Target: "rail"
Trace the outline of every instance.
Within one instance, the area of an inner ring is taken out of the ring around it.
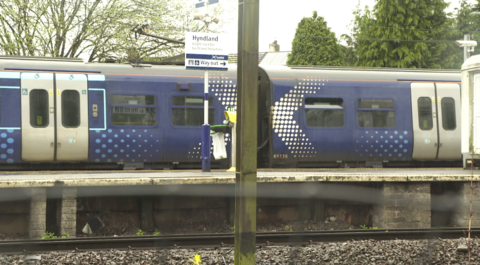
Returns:
[[[29,240],[22,240],[0,241],[0,253],[5,254],[46,252],[53,251],[66,251],[70,250],[83,251],[93,250],[112,249],[147,248],[188,248],[211,247],[233,247],[234,241],[234,234],[193,234],[191,235],[147,236],[117,237],[92,237],[57,239]],[[256,238],[257,246],[280,245],[305,245],[314,244],[322,242],[340,242],[352,240],[390,240],[401,239],[414,240],[439,238],[448,239],[466,237],[467,228],[439,228],[437,229],[388,229],[344,230],[301,232],[279,232],[257,233]],[[480,228],[472,229],[472,237],[480,235]]]

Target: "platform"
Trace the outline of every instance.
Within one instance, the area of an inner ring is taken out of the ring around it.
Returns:
[[[54,187],[122,186],[157,185],[207,184],[235,184],[235,173],[229,173],[222,170],[214,170],[210,172],[203,172],[199,170],[139,170],[137,171],[17,171],[0,172],[0,188]],[[471,171],[458,168],[412,169],[408,168],[382,169],[318,169],[284,170],[266,170],[260,169],[257,174],[258,183],[321,182],[405,182],[470,181],[471,177]],[[480,170],[473,170],[473,181],[480,181]]]
[[[107,227],[115,227],[119,217],[132,220],[131,229],[150,231],[154,228],[175,225],[193,217],[192,222],[205,223],[216,222],[234,225],[235,193],[235,174],[219,170],[205,173],[200,170],[140,170],[128,171],[0,171],[0,217],[0,234],[13,233],[28,234],[30,238],[39,238],[47,231],[57,231],[56,234],[81,234],[86,222],[94,216],[100,216]],[[279,222],[312,220],[323,222],[333,218],[357,225],[367,225],[383,228],[428,228],[438,226],[467,226],[470,221],[470,193],[480,194],[480,187],[471,187],[472,171],[459,168],[439,168],[339,169],[323,168],[319,169],[272,170],[260,169],[257,175],[258,222],[268,222],[274,219]],[[480,212],[480,198],[474,197],[472,201],[474,212]],[[480,181],[480,170],[473,170],[473,181]],[[477,214],[471,221],[473,226],[480,226],[480,218]]]

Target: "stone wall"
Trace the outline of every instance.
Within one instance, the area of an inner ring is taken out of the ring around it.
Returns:
[[[405,183],[386,182],[384,183],[380,193],[379,204],[373,204],[373,226],[381,228],[389,228],[393,229],[398,228],[431,228],[431,202],[430,183],[415,182]]]

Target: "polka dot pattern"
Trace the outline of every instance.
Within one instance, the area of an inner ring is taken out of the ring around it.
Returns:
[[[0,163],[10,163],[21,162],[21,147],[20,143],[21,139],[21,130],[6,129],[8,130],[0,130]]]
[[[151,162],[157,160],[161,155],[160,145],[159,140],[154,137],[154,133],[150,130],[146,129],[109,129],[105,131],[96,130],[90,133],[90,141],[91,147],[89,156],[92,161],[99,162]]]
[[[300,158],[311,158],[316,157],[317,151],[310,140],[309,136],[301,129],[295,117],[303,104],[303,100],[307,95],[316,94],[327,81],[321,78],[315,77],[308,77],[304,79],[299,79],[296,85],[281,97],[276,100],[273,107],[273,130],[277,141],[280,140],[286,146],[288,155],[284,154],[274,154],[274,159],[285,159],[289,157]]]
[[[364,130],[357,138],[355,145],[355,152],[360,159],[375,160],[404,160],[411,157],[412,149],[412,135],[408,131],[390,130]]]
[[[209,78],[209,95],[212,96],[221,103],[225,111],[229,109],[229,108],[235,112],[236,112],[237,102],[237,88],[236,79],[226,78],[220,75],[210,75]],[[196,160],[201,158],[201,143],[197,143],[199,144],[191,147],[187,154],[187,158]],[[231,140],[231,135],[227,133],[224,136],[225,145],[228,147],[228,144]],[[211,154],[213,154],[213,143],[211,149]]]

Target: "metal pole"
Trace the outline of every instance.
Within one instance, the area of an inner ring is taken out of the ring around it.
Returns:
[[[237,165],[235,192],[235,265],[255,264],[256,213],[257,207],[256,201],[257,191],[257,125],[258,103],[257,85],[258,75],[258,50],[259,16],[259,0],[239,0],[238,47],[238,56],[237,81],[238,85],[237,98],[237,112],[236,167]]]
[[[464,46],[464,63],[468,57],[468,51],[467,53],[468,47],[466,46]],[[464,40],[467,41],[471,38],[470,37],[469,34],[464,34]]]
[[[237,126],[235,122],[232,129],[232,133],[231,154],[231,166],[232,168],[236,168],[236,141],[237,135],[236,129],[237,131]]]
[[[202,172],[210,172],[210,147],[211,145],[210,126],[208,123],[209,101],[208,91],[209,79],[208,70],[206,70],[204,78],[204,123],[202,126],[202,151],[201,149],[202,157]],[[206,17],[208,17],[208,0],[205,2],[206,8]],[[204,21],[206,25],[206,31],[208,34],[208,22]]]

